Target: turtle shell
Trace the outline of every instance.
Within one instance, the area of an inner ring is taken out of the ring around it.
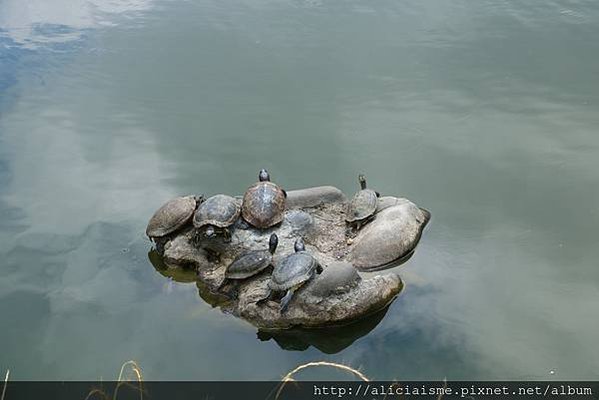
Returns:
[[[374,214],[377,208],[378,202],[378,197],[375,191],[370,189],[362,189],[356,193],[349,203],[347,208],[346,219],[347,222],[351,222],[360,221],[368,218]]]
[[[263,181],[255,184],[248,188],[243,197],[242,216],[247,222],[256,227],[262,229],[268,228],[277,224],[283,220],[285,208],[286,196],[283,190],[277,185],[269,181]]]
[[[196,228],[200,228],[204,226],[211,225],[220,228],[224,228],[233,224],[237,219],[240,213],[240,207],[238,201],[234,198],[230,196],[222,194],[218,194],[206,199],[198,208],[195,213],[193,220],[193,224]]]
[[[183,197],[178,197],[170,200],[158,209],[150,219],[146,229],[146,233],[148,237],[155,238],[162,237],[172,233],[187,223],[191,218],[195,211],[197,202],[195,196],[187,196]]]
[[[301,251],[289,255],[280,261],[275,267],[268,285],[271,290],[278,291],[284,291],[304,283],[314,276],[318,267],[318,263],[312,255],[305,251]]]
[[[243,279],[248,278],[260,272],[269,266],[272,261],[272,254],[267,250],[253,250],[240,255],[228,266],[225,275],[225,277],[229,279]]]

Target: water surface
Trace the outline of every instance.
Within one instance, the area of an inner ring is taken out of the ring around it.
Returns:
[[[377,379],[596,379],[599,375],[599,267],[599,3],[592,1],[378,1],[200,1],[132,0],[117,3],[105,0],[0,1],[0,217],[0,370],[11,369],[11,379],[115,379],[123,361],[135,359],[149,380],[276,379],[300,363],[324,359],[350,364]],[[207,304],[198,294],[196,283],[165,279],[151,264],[143,229],[155,209],[172,196],[190,193],[241,193],[263,166],[287,189],[332,183],[350,194],[357,188],[356,175],[363,171],[381,193],[404,196],[434,212],[416,255],[399,269],[407,289],[385,313],[327,339],[312,333],[271,337]],[[302,377],[338,378],[334,372],[314,369]]]

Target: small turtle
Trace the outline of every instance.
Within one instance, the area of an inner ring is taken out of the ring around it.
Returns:
[[[312,278],[323,270],[318,261],[309,253],[305,250],[305,246],[301,237],[296,240],[294,247],[295,252],[287,256],[276,264],[272,275],[268,285],[270,291],[267,297],[259,302],[265,301],[271,298],[273,292],[287,292],[280,302],[280,309],[281,313],[287,309],[295,291]]]
[[[284,190],[274,183],[270,182],[270,176],[266,170],[262,169],[259,173],[259,181],[247,189],[243,197],[242,210],[242,215],[245,221],[257,228],[261,229],[265,229],[280,223],[284,217],[285,206],[287,194]]]
[[[153,241],[158,244],[162,244],[167,237],[174,233],[187,224],[192,217],[198,205],[202,203],[204,196],[191,196],[177,197],[168,201],[156,211],[149,221],[146,230],[146,235]]]
[[[346,221],[350,226],[354,226],[356,230],[359,230],[361,226],[371,220],[374,216],[376,209],[377,209],[379,193],[371,189],[367,189],[365,176],[361,174],[357,177],[361,187],[361,190],[356,193],[351,200],[348,205],[346,213]]]
[[[275,252],[278,244],[278,236],[274,233],[270,236],[269,243],[269,248],[261,250],[252,250],[241,254],[228,266],[225,273],[225,277],[218,289],[222,288],[229,280],[243,280],[259,273],[272,265],[274,252]]]
[[[230,196],[222,194],[218,194],[207,199],[199,206],[194,215],[193,220],[193,225],[198,229],[204,229],[203,233],[208,237],[213,237],[218,233],[222,233],[226,240],[230,240],[230,233],[228,228],[235,223],[240,214],[240,208],[238,200]]]

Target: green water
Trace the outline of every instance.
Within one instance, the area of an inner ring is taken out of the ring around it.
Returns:
[[[300,363],[321,360],[344,362],[377,379],[595,379],[599,378],[599,6],[596,1],[318,1],[129,1],[118,7],[104,0],[53,1],[52,7],[37,1],[4,0],[0,5],[0,372],[10,368],[12,379],[115,379],[122,363],[134,358],[148,380],[276,379]],[[147,255],[151,245],[143,234],[148,217],[168,198],[185,193],[241,193],[263,166],[287,190],[330,183],[351,194],[359,171],[382,193],[403,196],[432,211],[433,217],[413,258],[399,269],[407,288],[387,312],[350,329],[325,334],[303,332],[271,337],[207,304],[198,294],[197,285],[168,279],[155,270]],[[335,379],[344,376],[321,368],[301,376]]]

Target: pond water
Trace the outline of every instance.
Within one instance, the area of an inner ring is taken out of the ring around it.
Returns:
[[[11,379],[115,379],[122,363],[133,358],[150,380],[277,379],[302,362],[330,360],[358,367],[372,379],[596,379],[599,375],[599,51],[599,3],[591,0],[547,1],[428,1],[328,2],[317,0],[252,1],[80,0],[2,0],[0,10],[0,371],[11,370]],[[293,332],[273,337],[207,304],[187,277],[166,278],[154,268],[144,225],[157,207],[172,196],[190,193],[242,193],[263,166],[269,169],[274,180],[287,189],[330,184],[352,194],[358,172],[365,172],[371,185],[384,194],[406,196],[434,214],[413,259],[397,269],[407,288],[388,310],[353,327],[331,333]],[[337,378],[343,376],[325,369],[304,372],[303,378]]]

